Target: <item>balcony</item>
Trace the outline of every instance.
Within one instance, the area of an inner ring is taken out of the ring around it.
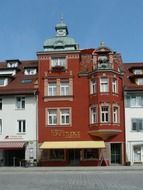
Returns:
[[[64,66],[57,65],[57,66],[52,67],[51,71],[54,72],[64,72],[66,70]]]

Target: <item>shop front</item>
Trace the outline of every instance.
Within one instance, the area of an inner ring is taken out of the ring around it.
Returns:
[[[10,142],[0,142],[0,166],[20,166],[21,161],[25,159],[25,144],[27,143],[23,142],[14,142],[8,141]]]
[[[104,141],[71,141],[49,142],[45,141],[40,147],[41,151],[41,158],[39,164],[42,166],[96,166],[100,164],[102,164],[101,161],[103,158],[102,152],[104,148],[105,150],[105,145]],[[106,164],[106,162],[102,163],[105,164]]]

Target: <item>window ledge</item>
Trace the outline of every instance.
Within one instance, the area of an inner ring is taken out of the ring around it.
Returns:
[[[44,98],[44,102],[51,101],[73,101],[73,95],[69,95],[65,96],[46,96],[42,97]]]

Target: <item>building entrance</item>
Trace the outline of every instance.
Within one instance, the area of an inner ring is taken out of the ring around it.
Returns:
[[[111,144],[111,164],[121,164],[121,144],[119,143],[114,143],[116,144]]]
[[[21,150],[17,149],[19,150],[5,150],[4,153],[4,165],[7,166],[20,166],[20,161],[25,159],[25,149],[19,149]]]
[[[69,164],[72,166],[76,166],[80,165],[80,150],[78,149],[71,149],[73,150],[69,150]]]

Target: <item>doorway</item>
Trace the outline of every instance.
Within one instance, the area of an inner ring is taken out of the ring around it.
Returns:
[[[121,151],[121,144],[119,143],[114,143],[116,144],[111,144],[111,164],[121,164],[121,159],[122,157],[121,154],[122,156]]]
[[[70,166],[79,166],[80,164],[80,150],[78,149],[73,149],[69,150],[69,162]]]
[[[137,145],[139,146],[134,146],[133,150],[134,152],[134,163],[141,163],[141,146]]]

